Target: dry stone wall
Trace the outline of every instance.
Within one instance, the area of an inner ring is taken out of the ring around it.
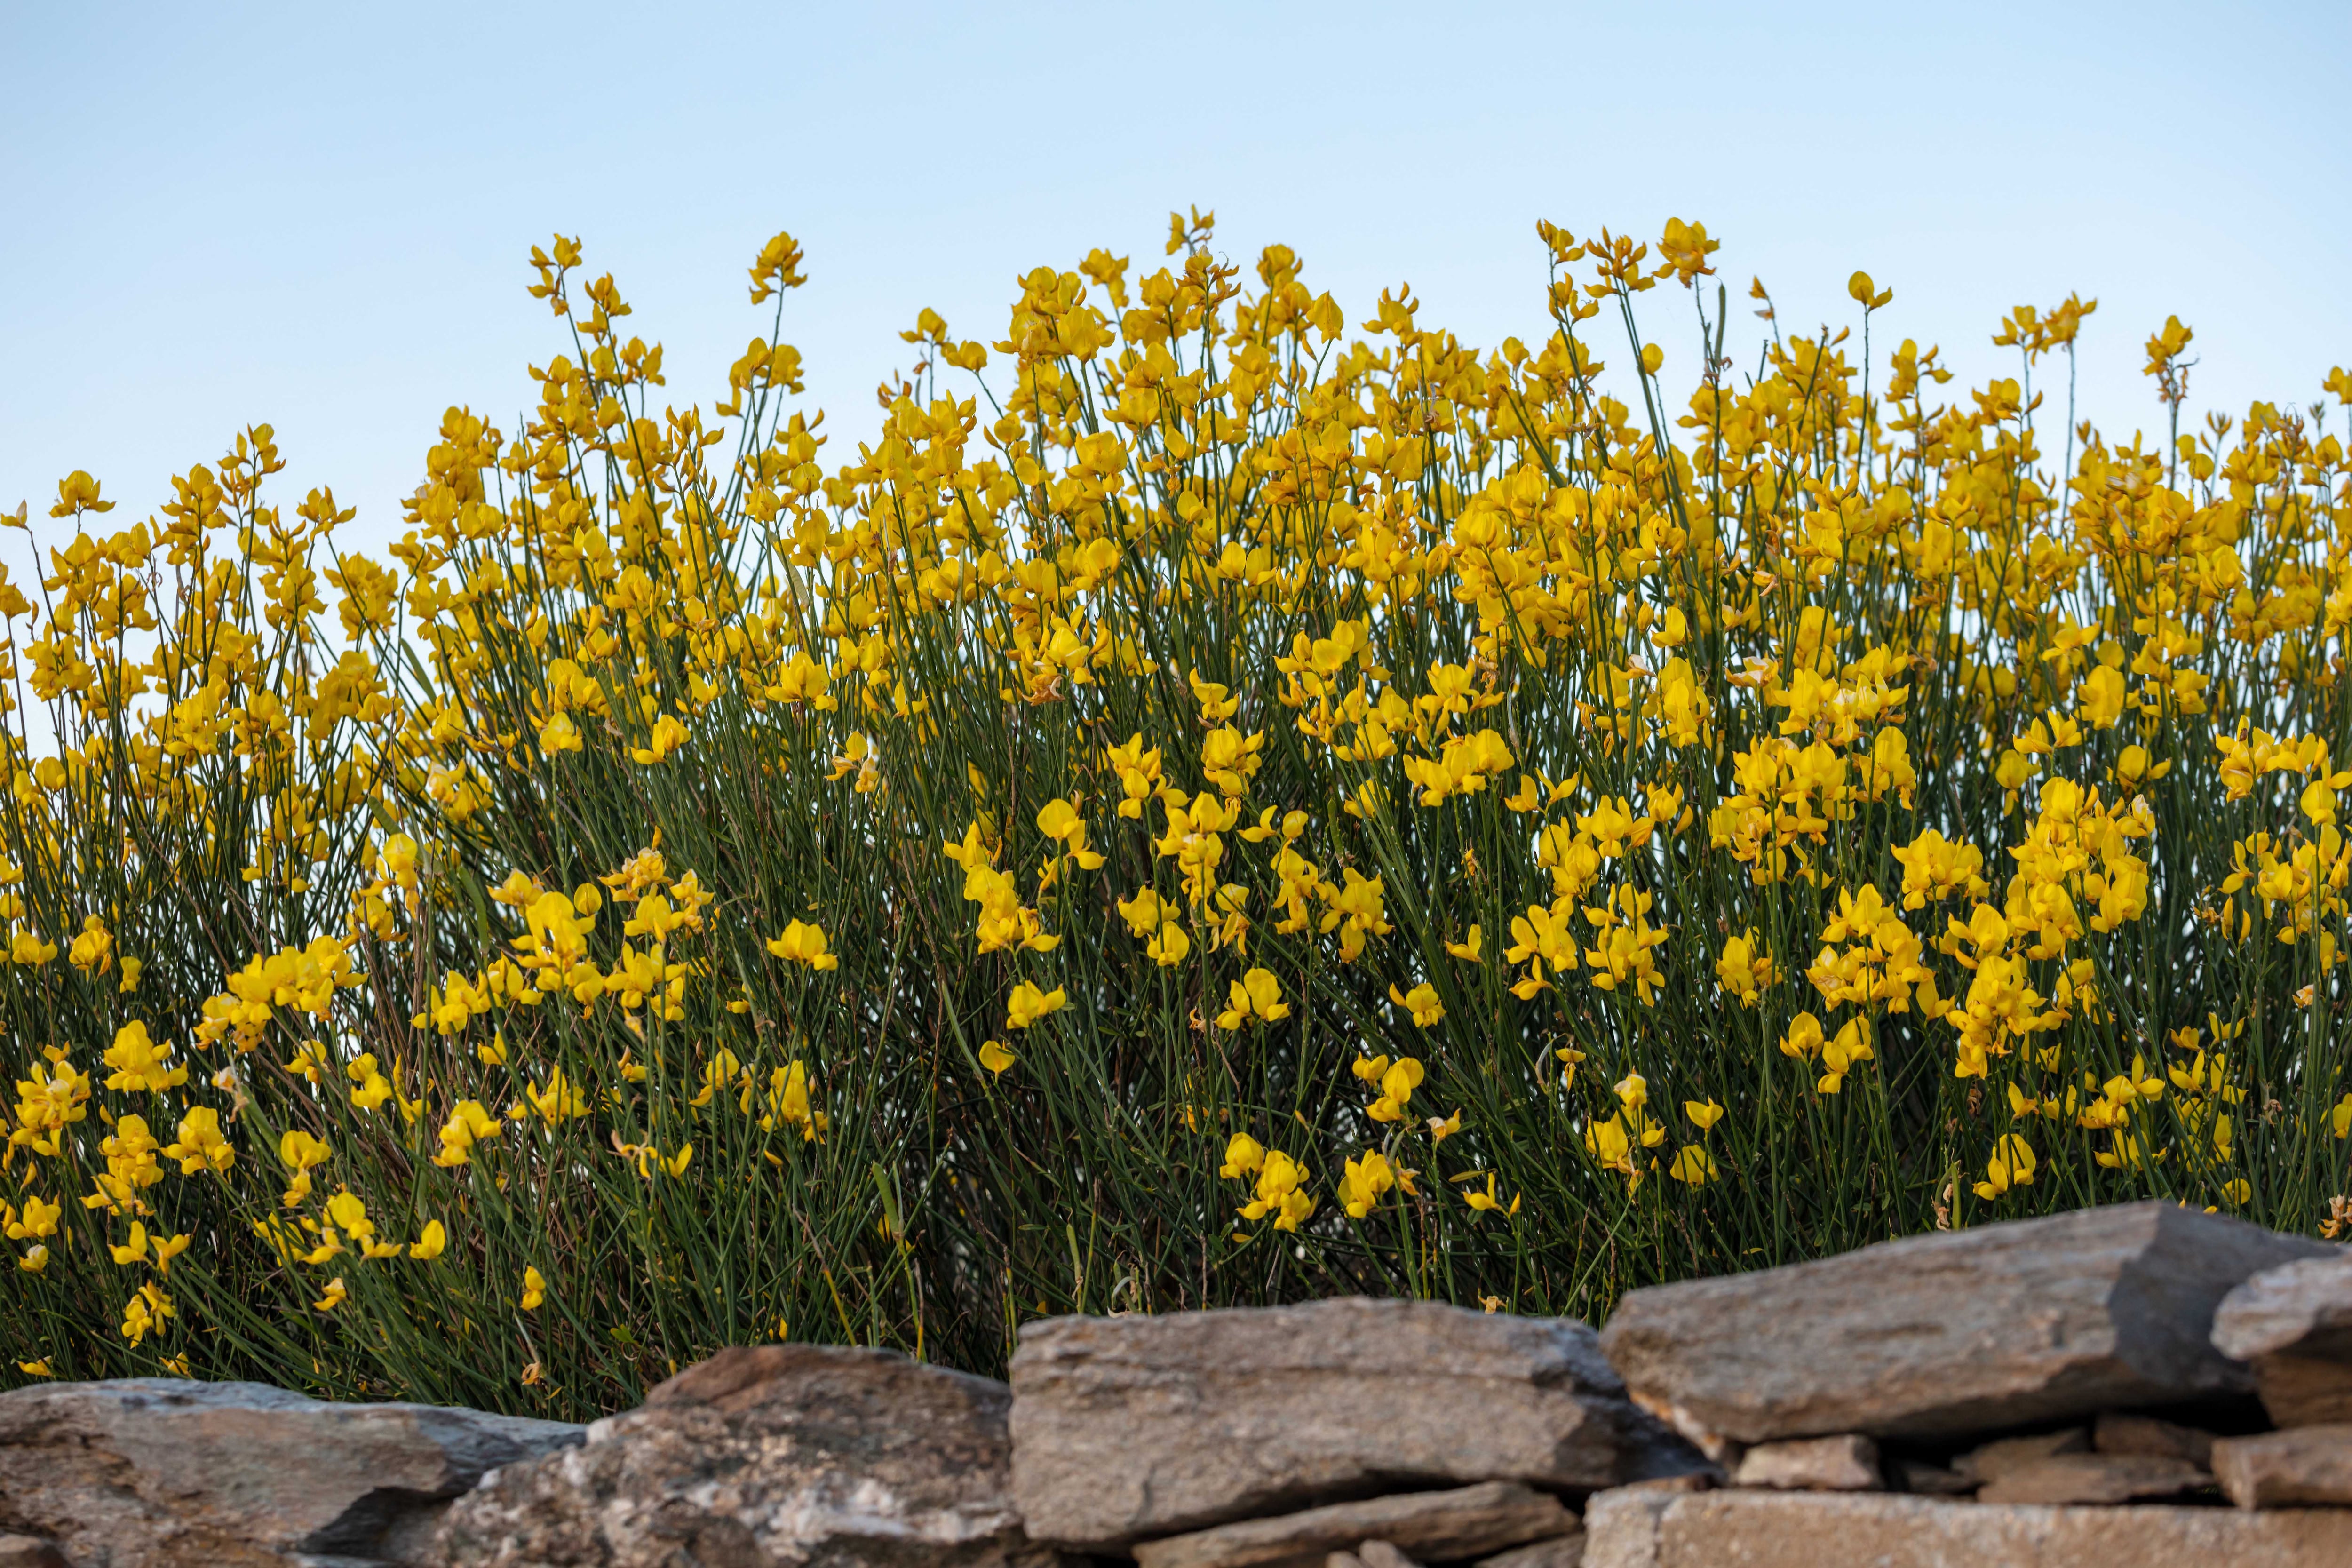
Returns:
[[[40,1386],[0,1396],[0,1568],[2168,1568],[2352,1566],[2352,1253],[2162,1204],[2144,1204],[1888,1243],[1823,1262],[1633,1292],[1601,1335],[1580,1322],[1489,1315],[1429,1303],[1349,1300],[1246,1311],[1045,1321],[1024,1329],[1007,1386],[876,1351],[793,1345],[728,1351],[660,1385],[642,1407],[582,1428],[423,1406],[328,1405],[268,1387],[155,1380]]]

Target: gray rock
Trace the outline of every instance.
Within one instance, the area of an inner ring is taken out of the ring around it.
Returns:
[[[1361,1558],[1363,1543],[1382,1542],[1412,1558],[1436,1563],[1482,1557],[1510,1546],[1574,1532],[1578,1521],[1556,1498],[1514,1481],[1493,1481],[1457,1489],[1410,1493],[1331,1505],[1273,1518],[1253,1519],[1140,1543],[1133,1551],[1139,1568],[1303,1568],[1352,1544]]]
[[[1734,1476],[1735,1486],[1786,1489],[1864,1491],[1884,1489],[1876,1443],[1869,1437],[1849,1434],[1827,1437],[1780,1441],[1758,1445],[1746,1451]]]
[[[2216,1440],[2212,1466],[2225,1493],[2242,1509],[2268,1509],[2315,1504],[2336,1506],[2352,1504],[2352,1424],[2301,1426],[2276,1432]]]
[[[1608,1487],[1636,1470],[1657,1474],[1660,1447],[1673,1448],[1686,1469],[1704,1463],[1630,1405],[1587,1326],[1573,1321],[1489,1315],[1434,1303],[1349,1299],[1280,1308],[1109,1319],[1066,1318],[1024,1325],[1012,1365],[1014,1497],[1034,1538],[1090,1551],[1119,1551],[1139,1540],[1397,1488],[1509,1479],[1570,1492]]]
[[[2153,1201],[1891,1241],[1818,1262],[1636,1290],[1622,1300],[1601,1339],[1612,1363],[1648,1408],[1671,1412],[1685,1433],[1715,1433],[1746,1443],[1853,1431],[1878,1436],[1948,1437],[2115,1409],[2251,1394],[2251,1376],[2210,1343],[2215,1307],[2234,1286],[2262,1269],[2335,1249],[2228,1218]]]
[[[2183,1459],[2203,1468],[2209,1468],[2215,1437],[2213,1433],[2140,1414],[2105,1412],[2095,1421],[2092,1447],[2099,1453],[2158,1456]]]
[[[1596,1497],[1588,1511],[1587,1568],[2342,1568],[2352,1560],[2352,1510],[2320,1509],[2248,1512],[2209,1507],[2147,1505],[2126,1508],[1976,1504],[1895,1495],[1719,1490],[1666,1499],[1656,1511],[1611,1504],[1612,1492]]]
[[[1573,1532],[1518,1546],[1477,1561],[1473,1568],[1582,1568],[1585,1536],[1580,1525]]]
[[[2275,1424],[2284,1426],[2352,1422],[2352,1253],[2331,1247],[2331,1256],[2298,1261],[2257,1274],[2231,1291],[2216,1312],[2212,1342],[2225,1355],[2252,1363],[2259,1394]]]
[[[2212,1485],[2213,1477],[2202,1468],[2182,1458],[2138,1454],[2075,1453],[2054,1455],[2006,1469],[1978,1490],[1979,1504],[2040,1504],[2110,1505],[2142,1500],[2174,1497]]]
[[[436,1542],[435,1562],[444,1568],[788,1568],[793,1565],[985,1568],[1047,1560],[1029,1546],[1010,1498],[1006,1385],[926,1365],[890,1352],[789,1344],[728,1350],[656,1387],[642,1408],[594,1424],[585,1447],[499,1471],[450,1510]]]
[[[2086,1428],[2072,1427],[2056,1431],[2008,1437],[1983,1444],[1957,1457],[1952,1462],[1952,1470],[1972,1484],[1987,1483],[2011,1470],[2053,1456],[2090,1452],[2090,1434]]]
[[[0,1568],[71,1568],[67,1561],[49,1542],[24,1534],[0,1534]]]
[[[351,1405],[322,1402],[264,1384],[134,1378],[101,1383],[37,1384],[0,1395],[0,1516],[9,1528],[45,1537],[79,1568],[173,1568],[220,1563],[242,1568],[294,1568],[323,1560],[404,1564],[419,1562],[436,1517],[486,1471],[579,1444],[581,1427],[465,1410],[403,1404]]]
[[[1356,1554],[1367,1568],[1421,1568],[1421,1564],[1412,1556],[1386,1540],[1368,1540],[1360,1544]]]

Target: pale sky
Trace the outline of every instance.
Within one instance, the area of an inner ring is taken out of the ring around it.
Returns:
[[[170,474],[215,458],[245,422],[271,422],[287,459],[280,504],[323,482],[360,512],[350,542],[380,548],[446,405],[467,403],[510,433],[534,392],[524,368],[565,348],[546,308],[526,296],[530,247],[571,233],[637,308],[629,328],[666,343],[672,399],[709,403],[765,313],[746,303],[744,268],[771,232],[790,228],[810,258],[786,321],[840,455],[876,425],[875,382],[910,357],[896,333],[929,305],[962,336],[1000,337],[1019,272],[1105,246],[1157,268],[1171,207],[1214,208],[1220,249],[1244,264],[1278,240],[1360,321],[1384,287],[1411,282],[1429,324],[1483,346],[1546,331],[1537,218],[1654,238],[1669,215],[1706,223],[1735,299],[1761,273],[1790,329],[1853,320],[1844,280],[1858,267],[1896,292],[1873,334],[1878,359],[1905,335],[1938,343],[1969,381],[2016,371],[1988,341],[2010,305],[2097,296],[2083,341],[2083,409],[2116,434],[2159,425],[2139,345],[2175,311],[2197,331],[2191,410],[2315,398],[2330,366],[2352,362],[2352,8],[2345,5],[1444,5],[505,6],[402,4],[377,6],[8,5],[0,9],[0,508],[28,499],[39,528],[65,472],[96,473],[126,525],[168,500]],[[1694,359],[1685,295],[1664,287],[1643,298],[1673,369]]]

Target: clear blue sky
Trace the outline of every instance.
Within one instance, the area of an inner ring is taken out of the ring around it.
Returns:
[[[465,402],[508,428],[533,392],[523,368],[561,350],[551,317],[524,293],[530,245],[575,233],[638,307],[633,328],[666,342],[674,398],[707,401],[763,315],[745,303],[744,266],[772,231],[795,232],[811,258],[787,326],[837,437],[873,429],[875,381],[908,357],[895,333],[929,305],[966,336],[998,337],[1019,271],[1105,245],[1156,267],[1171,206],[1214,207],[1221,247],[1242,261],[1280,240],[1361,321],[1382,287],[1410,280],[1431,323],[1481,345],[1543,331],[1538,217],[1654,237],[1669,215],[1706,221],[1734,292],[1760,272],[1792,325],[1852,318],[1843,284],[1857,266],[1896,291],[1877,339],[1936,341],[1971,380],[2015,371],[1987,342],[2003,309],[2082,291],[2102,301],[2084,337],[2084,406],[2117,432],[2157,422],[2138,345],[2172,311],[2196,329],[2195,408],[2313,397],[2330,365],[2352,361],[2352,6],[2321,5],[1248,5],[883,7],[387,5],[12,5],[0,12],[0,507],[28,498],[39,519],[68,469],[96,472],[127,523],[168,498],[167,475],[216,456],[242,423],[273,422],[289,461],[281,500],[331,482],[371,545],[389,537],[444,406]],[[1661,288],[1651,330],[1687,365],[1682,292]]]

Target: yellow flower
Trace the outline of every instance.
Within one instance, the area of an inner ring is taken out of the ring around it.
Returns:
[[[454,1168],[469,1163],[471,1150],[478,1142],[499,1136],[501,1124],[478,1100],[459,1100],[438,1133],[439,1149],[432,1162],[444,1168]]]
[[[1987,1167],[1987,1179],[1973,1184],[1978,1197],[1989,1201],[1999,1198],[2015,1186],[2032,1184],[2037,1163],[2034,1152],[2021,1136],[2012,1132],[2001,1136],[1996,1142]]]
[[[121,1332],[133,1346],[141,1344],[151,1334],[161,1334],[165,1321],[177,1314],[171,1300],[155,1284],[143,1285],[126,1303]]]
[[[323,1313],[331,1311],[348,1299],[349,1292],[344,1279],[338,1275],[328,1283],[321,1297],[311,1304],[314,1310]]]
[[[410,1245],[408,1251],[412,1258],[429,1261],[439,1257],[445,1249],[446,1239],[446,1231],[442,1222],[436,1219],[427,1223],[421,1233],[418,1241]]]
[[[541,751],[550,756],[567,751],[583,751],[585,745],[578,730],[568,714],[559,712],[551,717],[539,731],[538,739]]]
[[[1704,1101],[1687,1100],[1683,1103],[1685,1113],[1695,1127],[1705,1134],[1725,1116],[1725,1108],[1711,1100]]]
[[[1247,1133],[1234,1133],[1229,1141],[1219,1173],[1222,1177],[1232,1178],[1257,1173],[1263,1169],[1266,1156],[1264,1147]]]
[[[143,1226],[135,1220],[131,1226],[127,1242],[122,1245],[110,1245],[110,1250],[116,1265],[126,1266],[144,1259],[148,1247],[148,1237]]]
[[[1716,1163],[1708,1151],[1701,1144],[1685,1144],[1681,1147],[1668,1168],[1668,1174],[1677,1181],[1692,1186],[1703,1185],[1718,1174]]]
[[[235,1151],[220,1130],[217,1111],[206,1106],[192,1109],[178,1123],[177,1141],[162,1150],[166,1157],[181,1161],[183,1174],[193,1175],[207,1170],[224,1173],[235,1163]]]
[[[978,1051],[978,1058],[982,1065],[993,1075],[999,1077],[1016,1063],[1017,1057],[998,1041],[992,1039],[983,1041]]]
[[[1481,964],[1483,935],[1480,926],[1475,923],[1469,927],[1465,941],[1459,942],[1447,942],[1444,945],[1448,953],[1458,960],[1474,964]]]
[[[1424,1080],[1424,1069],[1421,1062],[1412,1058],[1400,1058],[1394,1064],[1387,1067],[1379,1079],[1380,1097],[1366,1111],[1374,1121],[1395,1121],[1403,1118],[1413,1089]]]
[[[1339,1186],[1339,1194],[1344,1209],[1350,1217],[1360,1219],[1368,1215],[1381,1195],[1396,1184],[1396,1173],[1383,1155],[1376,1151],[1367,1151],[1360,1160],[1347,1160]]]
[[[1466,1190],[1464,1194],[1466,1203],[1475,1212],[1501,1211],[1508,1216],[1517,1215],[1521,1205],[1521,1194],[1514,1194],[1506,1206],[1497,1194],[1496,1174],[1489,1171],[1486,1175],[1485,1191]]]
[[[1066,1005],[1067,999],[1064,991],[1058,987],[1050,992],[1044,992],[1033,983],[1024,981],[1016,984],[1008,1001],[1007,1027],[1024,1028]]]
[[[17,1364],[21,1373],[28,1376],[43,1378],[50,1378],[56,1376],[46,1358],[28,1361],[20,1361]]]
[[[186,1082],[187,1068],[171,1066],[169,1061],[174,1047],[168,1044],[158,1046],[151,1040],[145,1022],[134,1020],[118,1030],[113,1044],[103,1054],[104,1062],[116,1069],[104,1082],[108,1089],[141,1089],[156,1093]]]
[[[528,1311],[534,1310],[543,1302],[547,1287],[545,1279],[535,1267],[526,1267],[523,1279],[524,1290],[520,1301],[521,1310]]]
[[[5,1233],[9,1239],[19,1240],[44,1238],[55,1234],[63,1209],[60,1204],[47,1202],[37,1194],[28,1194],[22,1214],[10,1212],[5,1219]]]
[[[1409,994],[1401,994],[1393,984],[1389,988],[1389,995],[1394,1005],[1407,1009],[1416,1026],[1425,1028],[1432,1026],[1444,1016],[1444,1009],[1433,987],[1426,982],[1415,985]]]
[[[776,957],[818,971],[837,970],[839,959],[827,950],[827,936],[818,926],[798,921],[789,922],[782,937],[769,941],[766,949]]]
[[[1267,1151],[1256,1183],[1254,1200],[1237,1212],[1244,1218],[1255,1220],[1273,1214],[1276,1230],[1295,1231],[1302,1221],[1312,1215],[1317,1205],[1302,1190],[1308,1173],[1281,1151]]]
[[[1275,1022],[1289,1016],[1291,1009],[1281,999],[1280,984],[1273,973],[1260,967],[1248,970],[1242,980],[1229,984],[1230,1007],[1216,1018],[1219,1028],[1234,1031],[1253,1021]]]

